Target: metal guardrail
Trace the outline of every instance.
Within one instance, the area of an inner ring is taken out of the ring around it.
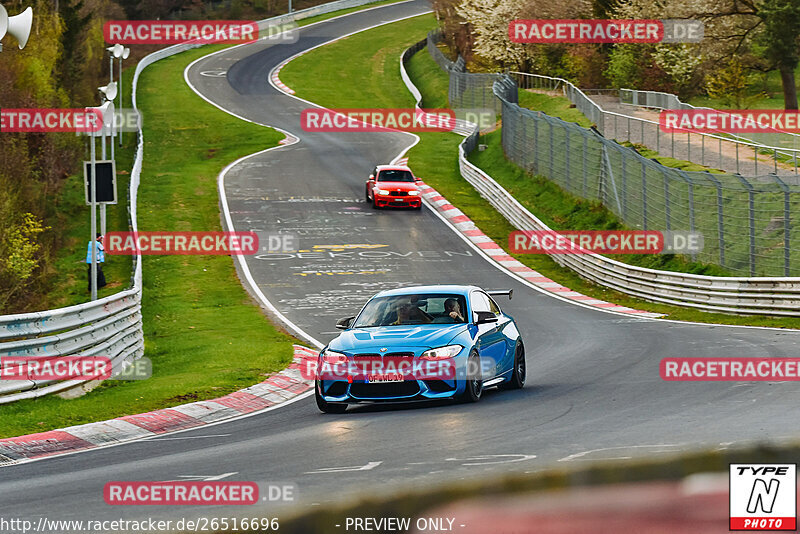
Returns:
[[[753,315],[800,316],[800,277],[718,277],[649,269],[630,265],[597,254],[551,255],[558,264],[571,269],[583,277],[606,287],[650,301],[695,308],[707,311]],[[462,176],[508,220],[519,230],[550,230],[550,228],[523,206],[489,175],[468,161],[467,156],[477,144],[479,132],[475,127],[459,146],[459,167]],[[504,100],[512,90],[508,81],[501,81],[493,87],[496,96],[502,103],[505,124],[507,111],[515,107],[520,111],[518,104]],[[413,83],[404,77],[407,86],[414,92]]]
[[[113,373],[120,371],[129,363],[145,354],[141,312],[142,280],[141,257],[135,257],[131,288],[96,301],[58,309],[22,314],[0,316],[0,367],[4,356],[58,357],[65,356],[102,356],[111,358]],[[0,404],[52,394],[81,386],[82,381],[48,381],[15,380],[0,382]],[[378,0],[339,0],[291,13],[259,21],[260,28],[372,3]],[[137,200],[142,168],[144,139],[140,128],[129,188],[129,213],[131,231],[137,231]],[[136,93],[139,77],[146,67],[162,59],[204,44],[190,42],[174,45],[155,52],[143,58],[136,66],[132,86],[132,106],[137,109]]]

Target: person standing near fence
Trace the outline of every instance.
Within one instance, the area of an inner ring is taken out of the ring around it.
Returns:
[[[97,253],[97,288],[99,289],[107,285],[102,268],[102,264],[104,261],[104,247],[102,241],[102,234],[98,233],[97,232],[95,241],[90,241],[87,246],[87,252],[86,261],[88,269],[87,275],[88,285],[88,291],[91,291],[91,278],[92,248],[93,244],[96,245]]]

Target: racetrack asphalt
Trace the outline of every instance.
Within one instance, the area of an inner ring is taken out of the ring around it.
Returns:
[[[536,471],[564,463],[668,453],[705,447],[725,447],[742,442],[785,439],[798,436],[798,419],[793,409],[800,400],[797,382],[662,382],[658,364],[663,357],[797,357],[800,332],[687,324],[615,315],[574,305],[541,293],[500,272],[426,207],[419,211],[374,211],[364,201],[364,181],[373,165],[389,161],[414,140],[410,135],[390,133],[314,133],[301,131],[299,117],[306,104],[277,91],[266,81],[271,68],[298,52],[349,32],[430,10],[429,4],[418,0],[365,11],[301,29],[296,44],[268,45],[261,43],[237,47],[196,62],[187,74],[192,84],[205,97],[236,114],[292,132],[301,142],[255,156],[230,169],[224,182],[235,230],[294,233],[307,253],[247,256],[247,264],[261,291],[281,313],[323,344],[335,336],[335,319],[356,313],[366,299],[380,289],[420,283],[465,283],[491,288],[514,288],[514,299],[498,301],[519,323],[527,348],[528,386],[518,392],[487,391],[480,403],[351,408],[345,415],[321,415],[310,397],[259,415],[149,440],[1,468],[0,475],[0,518],[88,519],[274,516],[358,494],[387,494],[399,489],[506,472]],[[296,483],[300,497],[294,503],[221,508],[108,506],[103,502],[103,487],[107,481],[178,480],[184,477],[211,477],[232,473],[223,479],[255,481],[263,488],[270,482]],[[202,75],[225,70],[228,77]],[[337,467],[354,468],[342,471],[318,471]],[[366,248],[348,248],[341,245],[371,245]]]

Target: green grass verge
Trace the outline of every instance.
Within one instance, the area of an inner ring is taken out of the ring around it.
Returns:
[[[421,107],[440,109],[449,107],[448,97],[449,83],[449,75],[438,66],[430,57],[430,56],[425,48],[419,53],[414,54],[407,63],[406,68],[408,75],[414,80],[423,97]]]
[[[554,96],[526,90],[520,90],[518,97],[520,107],[543,112],[548,115],[559,118],[565,121],[575,123],[585,128],[590,128],[593,124],[583,113],[573,106],[568,98],[561,96]]]
[[[289,63],[281,72],[282,81],[295,90],[302,97],[324,106],[350,108],[383,106],[393,108],[413,105],[413,99],[402,83],[396,63],[402,50],[424,37],[436,25],[433,16],[426,15],[363,32],[313,51]],[[506,244],[509,233],[516,229],[484,199],[458,173],[457,146],[461,138],[455,134],[437,133],[421,133],[421,141],[409,153],[410,163],[425,181],[438,190],[467,215],[488,235],[500,244]],[[606,289],[581,279],[573,272],[559,266],[546,255],[514,255],[518,260],[558,282],[590,296],[635,308],[667,314],[673,319],[714,323],[800,328],[800,319],[777,319],[761,317],[745,317],[708,313],[680,307],[655,304]],[[426,89],[447,87],[437,80],[414,78],[420,73],[430,73],[435,63],[423,49],[412,58],[412,79],[423,94],[425,102],[442,102],[442,94],[426,94]],[[505,158],[488,163],[489,171],[495,179],[516,179]],[[530,202],[535,214],[539,202],[547,203],[554,190],[541,192],[537,200],[522,197],[520,201]],[[588,220],[598,215],[582,215]],[[568,209],[566,202],[560,209]]]
[[[361,11],[374,7],[398,3],[408,0],[383,0],[385,1],[376,2],[361,6],[354,7],[336,11],[329,13],[318,15],[297,21],[298,26],[303,26],[307,25],[354,12]]]
[[[266,376],[291,362],[293,338],[275,329],[241,286],[230,256],[146,256],[143,261],[144,275],[143,310],[147,357],[153,361],[153,377],[142,381],[109,381],[87,395],[70,401],[52,396],[0,406],[0,438],[143,412],[192,401],[218,397],[264,380]],[[182,76],[187,64],[213,50],[207,47],[179,54],[146,68],[139,82],[139,103],[144,117],[145,157],[139,196],[139,222],[141,230],[221,230],[216,180],[224,166],[242,156],[276,145],[283,135],[271,129],[245,123],[209,105],[187,87]],[[117,221],[109,229],[128,229]]]

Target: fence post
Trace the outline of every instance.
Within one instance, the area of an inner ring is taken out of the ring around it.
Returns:
[[[745,178],[738,174],[734,175],[739,179],[748,191],[748,197],[749,201],[748,206],[749,235],[750,247],[749,254],[750,276],[755,276],[755,234],[754,211],[754,188]]]
[[[587,189],[587,133],[582,134],[583,139],[582,162],[583,185],[582,186],[582,197],[586,199]]]
[[[754,171],[754,175],[757,176],[758,174],[757,170],[758,160],[758,151],[756,146],[754,146],[754,166],[755,164]]]
[[[537,111],[537,115],[534,119],[534,167],[536,171],[536,174],[540,174],[539,170],[538,161],[538,148],[539,144],[538,133],[538,128],[539,122],[541,118],[541,113]]]
[[[724,267],[725,265],[724,250],[724,219],[723,206],[722,187],[720,182],[709,172],[705,171],[708,179],[714,183],[717,189],[717,200],[718,222],[719,253],[720,259],[720,265]]]
[[[627,221],[627,179],[626,181],[627,174],[626,167],[627,159],[625,155],[625,151],[622,151],[621,154],[622,162],[621,160],[622,175],[621,179],[622,181],[622,217],[623,221]]]
[[[784,197],[784,276],[790,276],[790,204],[790,192],[787,184],[776,175],[772,177],[782,189]]]
[[[647,216],[647,199],[646,166],[643,160],[641,166],[642,174],[641,172],[642,184],[642,208],[643,220],[643,229],[647,230],[648,225]]]
[[[569,130],[566,124],[563,124],[564,131],[565,135],[565,168],[566,174],[565,179],[566,189],[571,192],[570,185],[571,184],[570,179],[570,135]]]
[[[694,209],[693,182],[686,172],[681,170],[677,170],[678,175],[682,177],[687,184],[689,208],[689,216],[690,232],[695,233],[695,213]],[[692,261],[697,261],[697,253],[692,251],[691,255]]]
[[[660,123],[656,128],[656,151],[660,156],[660,128],[661,130]]]
[[[555,181],[554,168],[554,142],[553,129],[554,131],[552,120],[546,120],[549,126],[549,138],[550,142],[549,145],[549,156],[550,178]]]
[[[665,220],[666,224],[665,226],[667,231],[671,230],[670,203],[669,177],[668,173],[666,169],[662,169],[663,178],[664,183],[665,203]]]
[[[691,132],[687,132],[687,161],[691,161],[691,150],[690,146],[691,140]]]
[[[705,135],[701,134],[701,165],[705,166],[704,159],[705,149],[704,145]]]

